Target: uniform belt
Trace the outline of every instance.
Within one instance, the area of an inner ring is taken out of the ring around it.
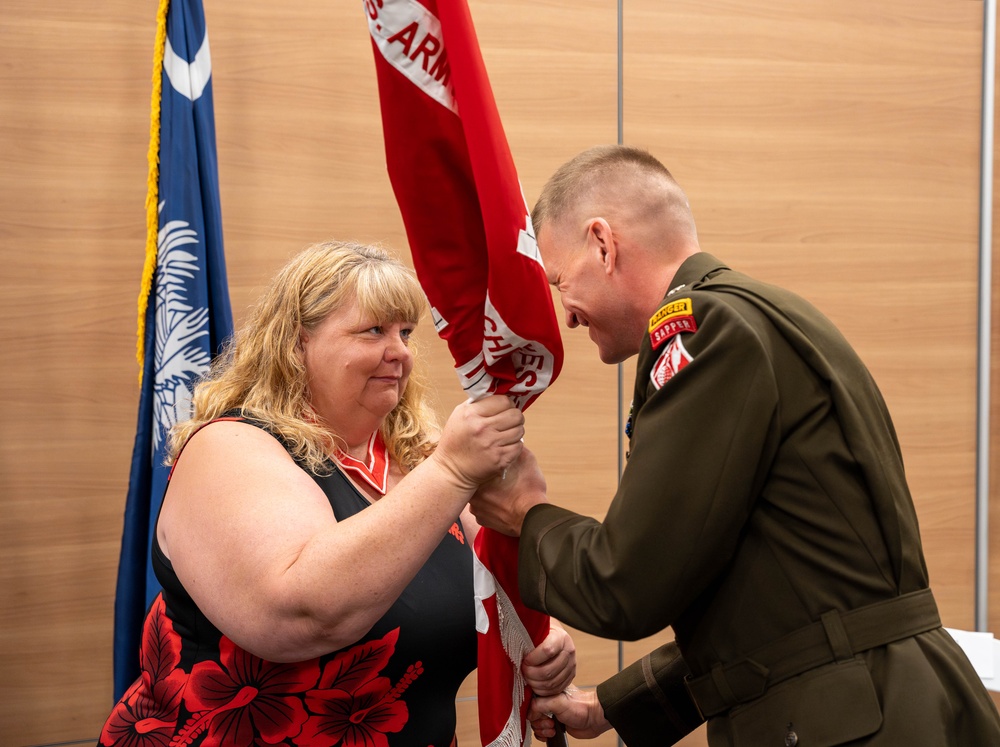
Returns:
[[[849,659],[856,654],[940,627],[941,623],[935,601],[929,588],[845,612],[830,611],[822,615],[820,620],[757,649],[741,660],[726,664],[718,663],[706,674],[686,679],[688,691],[706,719],[721,714],[735,706],[759,698],[770,686],[822,665]]]

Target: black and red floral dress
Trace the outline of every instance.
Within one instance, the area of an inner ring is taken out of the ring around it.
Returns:
[[[241,649],[216,629],[191,600],[153,537],[153,567],[163,589],[152,604],[145,619],[141,650],[141,675],[117,704],[103,728],[99,743],[108,747],[261,747],[268,745],[295,745],[301,747],[448,747],[454,740],[456,722],[455,701],[458,688],[477,663],[471,549],[458,520],[395,603],[361,640],[336,652],[301,663],[277,663],[264,660]],[[314,478],[323,489],[339,521],[371,505],[340,472]]]

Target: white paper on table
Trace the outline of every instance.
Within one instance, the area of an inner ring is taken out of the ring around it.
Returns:
[[[946,628],[949,633],[964,651],[978,674],[988,689],[1000,692],[1000,678],[996,677],[1000,669],[1000,642],[995,639],[993,633],[968,631]]]

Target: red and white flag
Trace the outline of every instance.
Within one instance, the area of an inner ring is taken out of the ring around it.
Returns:
[[[493,393],[507,393],[524,410],[558,376],[562,363],[562,348],[556,315],[525,202],[488,79],[466,0],[364,0],[376,63],[388,172],[404,223],[418,277],[430,302],[435,329],[447,342],[464,390],[473,400]],[[529,740],[525,717],[531,694],[520,674],[521,658],[547,635],[549,618],[522,605],[517,588],[517,541],[485,528],[476,540],[477,626],[479,630],[479,713],[482,744],[515,747]]]

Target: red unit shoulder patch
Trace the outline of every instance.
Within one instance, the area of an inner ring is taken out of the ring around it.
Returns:
[[[651,370],[650,377],[652,383],[656,389],[660,389],[693,359],[683,344],[681,336],[675,335],[669,344],[662,352]]]

